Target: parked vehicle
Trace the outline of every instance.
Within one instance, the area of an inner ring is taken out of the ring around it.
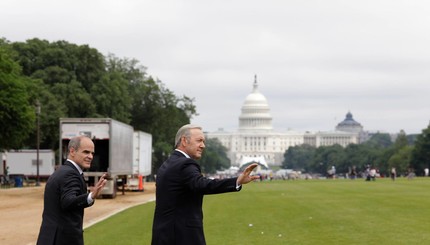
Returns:
[[[37,167],[39,167],[39,178],[43,179],[47,179],[55,170],[55,154],[53,150],[39,149],[39,166],[37,166],[37,149],[23,149],[21,150],[11,150],[5,153],[1,153],[3,161],[3,165],[0,169],[0,174],[3,175],[7,167],[8,175],[21,175],[26,177],[26,179],[37,179]]]
[[[145,177],[151,174],[152,160],[152,135],[141,131],[134,131],[133,148],[133,175],[128,179],[127,184],[127,189],[134,191],[144,191],[143,181]]]
[[[60,118],[60,147],[59,162],[64,163],[67,157],[67,147],[71,138],[81,135],[86,135],[92,139],[95,145],[95,152],[91,168],[83,172],[89,186],[93,186],[104,173],[108,173],[109,177],[106,185],[101,194],[104,197],[115,198],[117,193],[117,184],[124,185],[127,181],[127,177],[133,174],[133,146],[134,130],[132,126],[123,123],[110,118]]]

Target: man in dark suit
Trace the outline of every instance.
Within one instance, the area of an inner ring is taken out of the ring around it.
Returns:
[[[68,146],[69,153],[67,161],[52,174],[46,183],[44,195],[44,208],[42,218],[42,222],[37,242],[38,245],[64,245],[68,244],[73,245],[83,245],[83,222],[84,208],[88,207],[93,205],[95,199],[100,193],[106,183],[105,175],[103,175],[89,194],[87,188],[82,171],[89,168],[94,154],[94,144],[91,139],[85,136],[79,136],[71,139]]]
[[[206,244],[203,230],[203,219],[202,204],[204,195],[240,191],[242,184],[246,184],[260,177],[256,176],[250,176],[250,174],[257,164],[253,164],[247,167],[243,173],[236,178],[222,179],[224,180],[206,178],[202,175],[200,166],[195,160],[200,159],[205,147],[205,138],[201,127],[189,124],[180,128],[177,133],[175,139],[176,149],[158,170],[156,178],[156,204],[153,224],[152,239],[152,245],[202,245]]]

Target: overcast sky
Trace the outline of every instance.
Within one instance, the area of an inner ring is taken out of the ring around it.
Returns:
[[[365,130],[378,130],[395,133],[403,129],[408,133],[419,133],[430,123],[430,0],[363,0],[357,1],[337,0],[263,0],[225,0],[209,1],[201,0],[177,1],[153,0],[0,0],[0,36],[12,42],[36,38],[52,41],[65,40],[79,45],[87,44],[105,55],[112,53],[121,58],[135,58],[148,68],[148,74],[159,79],[178,96],[186,95],[194,98],[199,116],[192,119],[193,123],[200,124],[207,132],[222,128],[228,131],[236,131],[241,108],[246,97],[251,92],[255,73],[258,78],[259,90],[268,100],[275,129],[279,131],[290,129],[301,132],[308,131],[331,131],[351,111],[355,120],[361,123]]]

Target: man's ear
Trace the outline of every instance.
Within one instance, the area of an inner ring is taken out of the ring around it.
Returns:
[[[69,155],[73,156],[74,155],[76,151],[75,148],[71,147],[69,150]]]
[[[189,142],[186,136],[182,136],[181,140],[181,144],[183,144],[183,146],[184,146],[189,143]]]

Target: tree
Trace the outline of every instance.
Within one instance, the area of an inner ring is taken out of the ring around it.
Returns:
[[[224,147],[218,139],[215,138],[211,139],[207,139],[205,143],[206,147],[201,159],[199,161],[203,173],[211,174],[216,172],[216,170],[222,170],[226,169],[230,167],[230,161],[227,155],[227,148]]]
[[[65,104],[67,108],[65,115],[69,117],[75,117],[79,118],[90,117],[96,117],[96,106],[91,97],[82,86],[78,81],[72,81],[66,84],[62,83],[56,83],[51,89],[52,94],[54,94],[57,100]]]
[[[74,80],[79,82],[87,92],[92,88],[94,83],[100,80],[105,72],[104,56],[95,49],[91,48],[87,45],[78,45],[69,43],[66,41],[59,41],[50,43],[46,40],[35,39],[30,39],[25,42],[16,42],[11,44],[16,53],[16,61],[22,66],[24,75],[31,76],[41,71],[47,70],[47,74],[53,74],[50,70],[54,67],[60,71],[66,72],[69,78],[67,82],[70,82]],[[44,82],[52,84],[52,80],[56,78],[53,76],[50,82],[47,80]],[[53,81],[56,83],[61,82],[65,82],[64,80]]]
[[[408,139],[406,134],[404,130],[401,130],[398,135],[394,143],[394,147],[397,149],[400,149],[408,145]]]
[[[76,79],[75,75],[71,72],[65,69],[58,66],[51,66],[41,70],[37,70],[30,76],[34,78],[42,80],[44,84],[52,86],[58,83],[67,84]]]
[[[328,146],[321,146],[316,149],[313,163],[314,169],[318,168],[319,165],[322,170],[326,171],[332,167],[332,166],[336,166],[335,167],[338,172],[344,172],[348,170],[344,169],[342,163],[343,163],[345,158],[344,155],[344,151],[341,145],[335,144],[336,145]],[[321,168],[321,164],[322,162],[322,166]]]
[[[384,150],[384,148],[376,147],[372,144],[367,144],[367,142],[364,144],[352,144],[348,145],[345,149],[345,168],[349,169],[355,166],[358,171],[363,171],[367,165],[371,165],[380,169],[380,165],[378,159],[380,155]]]
[[[364,143],[373,147],[380,148],[386,148],[392,145],[393,144],[391,138],[389,134],[385,133],[376,133],[366,142]]]
[[[378,150],[378,154],[374,162],[374,165],[378,167],[380,171],[380,173],[388,176],[390,173],[392,165],[391,167],[389,163],[391,157],[395,154],[396,154],[396,150],[395,147],[391,146],[391,147],[380,149],[379,150],[375,149],[377,152]]]
[[[190,118],[186,111],[185,111],[179,107],[180,101],[171,91],[165,88],[161,81],[150,78],[149,78],[143,82],[133,84],[133,90],[131,94],[133,102],[132,109],[132,117],[131,124],[136,129],[151,133],[153,136],[153,143],[164,142],[172,146],[173,146],[173,141],[177,131],[180,127],[190,122]],[[154,154],[157,156],[169,155],[173,147],[167,152],[165,148],[157,148],[158,145],[164,146],[165,144],[154,144]],[[160,157],[156,157],[153,166],[154,172],[161,166],[162,162]]]
[[[46,64],[43,60],[41,53],[48,47],[49,43],[48,41],[44,40],[35,39],[31,39],[26,42],[16,42],[11,44],[12,49],[15,51],[14,59],[19,63],[22,68],[23,75],[27,76],[31,76],[34,72],[43,68],[46,68]]]
[[[103,56],[94,49],[92,49],[85,45],[80,46],[63,41],[59,41],[51,43],[47,41],[35,38],[23,42],[7,43],[12,52],[14,60],[22,67],[23,75],[33,79],[28,82],[27,91],[31,103],[34,104],[35,100],[38,99],[41,105],[40,125],[41,147],[54,149],[58,147],[58,119],[61,117],[93,117],[98,116],[94,102],[91,97],[89,92],[93,83],[98,82],[105,71]],[[23,143],[28,147],[35,147],[35,129]]]
[[[34,107],[30,104],[29,97],[26,90],[25,78],[21,76],[19,65],[13,61],[5,48],[0,45],[0,122],[2,126],[0,128],[0,150],[15,148],[16,149],[22,147],[23,141],[27,138],[29,133],[34,129],[35,115]]]
[[[35,115],[34,104],[37,99],[42,106],[41,123],[41,146],[56,149],[58,145],[58,118],[63,117],[109,117],[129,124],[136,129],[153,134],[153,170],[157,169],[168,156],[173,148],[173,139],[179,127],[190,122],[191,117],[197,114],[193,99],[186,96],[178,97],[173,92],[166,88],[160,80],[147,76],[145,67],[140,65],[136,59],[120,59],[111,54],[105,57],[96,50],[86,45],[76,45],[64,41],[50,42],[35,38],[22,42],[11,43],[4,39],[0,39],[0,47],[8,51],[11,60],[15,61],[14,69],[8,69],[13,71],[5,81],[17,90],[8,102],[13,99],[18,100],[11,104],[3,103],[3,99],[9,96],[9,91],[2,88],[1,93],[5,93],[0,100],[0,106],[11,106],[15,116],[27,115],[27,120],[7,120],[3,129],[13,126],[21,130],[11,131],[21,137],[14,137],[15,142],[7,142],[18,147],[35,147]],[[8,119],[7,110],[2,110],[1,115]],[[22,124],[12,125],[17,122]],[[16,106],[17,102],[21,107]]]
[[[412,151],[411,162],[412,167],[417,171],[421,171],[426,168],[430,168],[430,123],[429,126],[425,129],[423,129],[421,134],[417,137],[414,148]]]
[[[366,163],[362,165],[364,171],[365,165],[369,164],[379,169],[380,172],[383,176],[384,174],[389,175],[391,167],[390,167],[388,162],[390,158],[396,151],[393,143],[389,134],[385,133],[377,133],[371,137],[371,139],[363,144],[362,145],[366,147],[367,156],[369,156]]]
[[[28,79],[26,86],[29,97],[33,104],[36,104],[36,100],[38,100],[40,104],[41,108],[40,119],[40,149],[54,149],[58,148],[59,133],[58,128],[58,119],[62,117],[66,117],[67,108],[66,105],[62,99],[58,99],[56,96],[51,93],[48,85],[44,84],[42,80]],[[25,141],[24,145],[30,148],[36,148],[36,128],[34,128]]]
[[[316,148],[309,145],[305,144],[303,145],[302,145],[290,147],[288,149],[284,154],[284,160],[282,163],[282,168],[287,169],[292,169],[306,171],[311,171],[311,167],[314,157],[315,152]],[[314,167],[312,170],[315,171]]]
[[[102,78],[105,73],[105,68],[106,68],[104,56],[95,49],[91,48],[87,45],[82,45],[78,46],[74,45],[71,48],[71,53],[78,62],[75,62],[73,68],[75,72],[77,81],[80,81],[84,88],[88,91],[93,88],[93,84],[97,82]],[[66,43],[66,46],[70,46],[70,44]]]
[[[410,165],[411,159],[411,155],[413,148],[412,146],[405,145],[407,146],[405,146],[401,148],[390,157],[388,161],[389,166],[397,168],[396,169],[397,173],[405,173],[407,172]]]
[[[406,134],[404,130],[401,130],[398,135],[392,147],[393,148],[392,153],[387,162],[387,172],[393,167],[395,167],[398,173],[406,173],[409,167],[410,167],[411,155],[413,147],[409,146],[408,139]]]
[[[91,90],[91,97],[92,97],[97,109],[96,110],[99,115],[117,119],[118,120],[128,124],[131,120],[131,99],[129,95],[129,84],[127,80],[123,77],[121,73],[113,71],[108,71],[102,79],[94,84]]]
[[[189,123],[192,116],[196,114],[195,106],[193,104],[193,99],[185,96],[178,98],[173,92],[166,88],[160,80],[147,76],[145,66],[140,66],[138,61],[134,59],[120,59],[111,54],[106,59],[106,66],[109,74],[116,74],[117,80],[124,79],[128,82],[128,97],[130,100],[130,123],[135,129],[147,132],[153,134],[153,174],[158,169],[174,148],[174,138],[178,129],[182,126]],[[104,101],[99,98],[98,101]],[[105,88],[104,91],[109,91]]]

